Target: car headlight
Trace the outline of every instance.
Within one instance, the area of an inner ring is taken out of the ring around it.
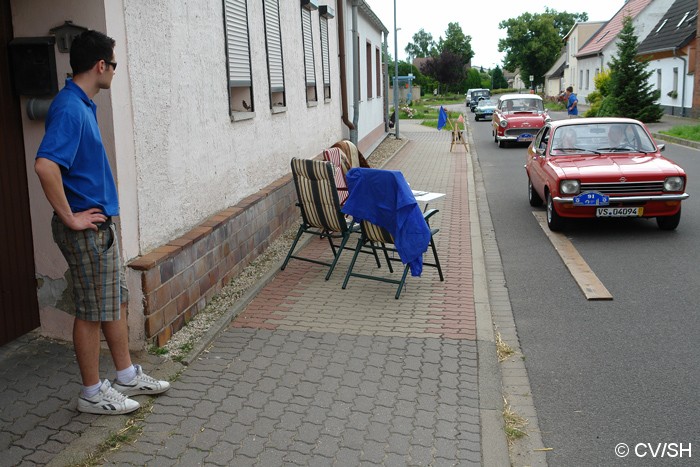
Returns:
[[[667,177],[664,182],[664,191],[672,192],[681,191],[684,189],[684,181],[683,177],[677,176],[673,176],[671,177]]]
[[[577,195],[580,191],[580,184],[579,180],[562,180],[560,183],[560,193],[566,195]]]
[[[507,120],[503,119],[500,122],[500,126],[504,128],[506,128],[508,124]]]

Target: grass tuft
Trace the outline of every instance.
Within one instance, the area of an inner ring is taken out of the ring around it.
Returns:
[[[496,337],[495,335],[498,360],[500,362],[506,361],[506,359],[515,354],[515,351],[506,343],[502,339],[500,332],[496,332]]]
[[[88,454],[85,458],[77,463],[69,464],[70,467],[92,467],[106,464],[105,456],[109,453],[117,450],[123,445],[133,443],[143,431],[143,423],[148,414],[152,413],[153,405],[153,398],[149,398],[147,402],[141,404],[141,408],[130,416],[122,429],[112,434],[104,441],[92,452]]]
[[[504,399],[504,409],[503,407],[504,428],[506,435],[508,444],[511,445],[517,440],[527,435],[525,429],[528,424],[527,420],[513,411],[505,396]]]

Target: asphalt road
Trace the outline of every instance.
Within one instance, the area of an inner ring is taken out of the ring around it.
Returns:
[[[615,299],[611,301],[587,301],[537,222],[528,203],[524,167],[526,146],[499,149],[493,140],[489,122],[476,122],[467,110],[482,171],[521,346],[525,360],[545,446],[553,449],[547,455],[548,465],[700,465],[700,405],[698,398],[700,383],[700,317],[700,151],[669,143],[665,153],[688,172],[690,198],[684,202],[682,219],[676,232],[659,231],[654,220],[597,220],[577,222],[564,232]],[[624,459],[614,454],[618,443],[625,443],[631,451]],[[671,458],[675,447],[685,449],[682,457]],[[667,457],[661,458],[660,444]],[[649,464],[636,456],[643,455]]]

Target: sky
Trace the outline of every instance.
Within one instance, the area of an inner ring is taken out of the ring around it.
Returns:
[[[501,21],[517,17],[526,12],[535,13],[544,13],[545,7],[561,12],[578,13],[587,12],[589,21],[608,21],[624,4],[626,0],[590,0],[583,2],[568,0],[497,0],[492,3],[469,0],[365,0],[389,31],[387,40],[389,52],[394,57],[394,1],[396,5],[396,13],[398,30],[398,60],[408,59],[405,48],[415,34],[422,28],[433,36],[436,42],[444,36],[449,22],[458,22],[465,35],[471,36],[471,45],[475,54],[472,60],[472,66],[481,66],[487,69],[502,65],[503,53],[498,52],[498,39],[506,37],[506,30],[497,28]]]

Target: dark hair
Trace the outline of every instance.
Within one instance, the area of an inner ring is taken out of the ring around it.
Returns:
[[[73,40],[70,49],[70,64],[74,75],[80,74],[89,70],[100,60],[111,61],[115,44],[115,40],[98,31],[89,30],[82,33]]]
[[[566,88],[566,92],[567,91],[571,93],[573,93],[573,88],[574,87],[570,86]]]

